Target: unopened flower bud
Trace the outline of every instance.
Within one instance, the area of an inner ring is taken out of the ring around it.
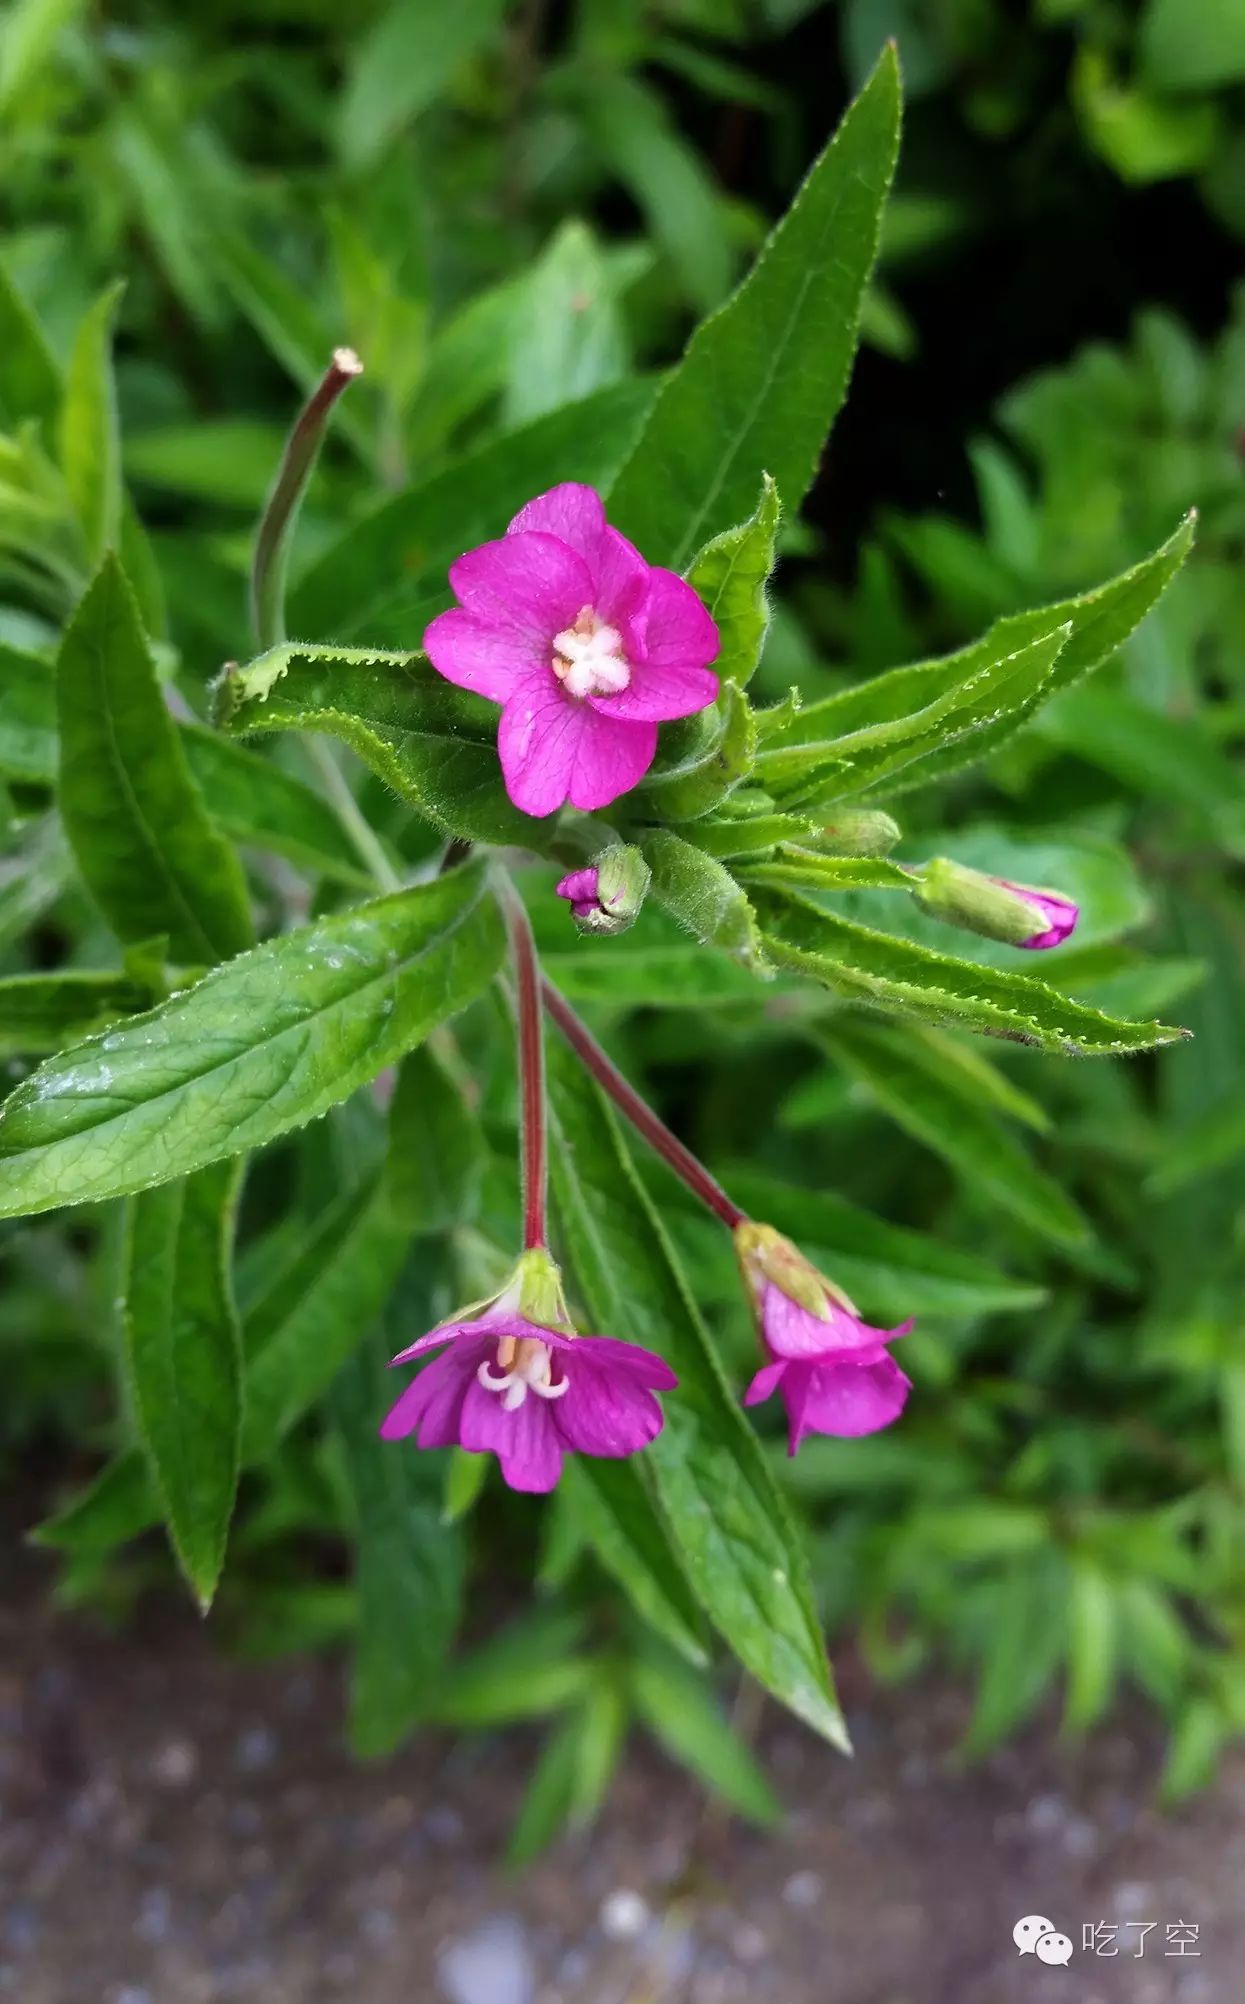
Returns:
[[[814,840],[814,846],[826,853],[841,856],[878,857],[886,855],[901,838],[900,827],[889,814],[877,809],[845,809],[833,811]]]
[[[1052,890],[1027,886],[982,873],[944,858],[934,858],[913,876],[913,895],[922,908],[943,921],[1021,948],[1035,950],[1057,946],[1073,932],[1080,914],[1076,903]]]
[[[572,916],[581,933],[612,936],[626,931],[638,916],[652,875],[639,849],[618,843],[603,851],[593,864],[566,876],[556,885],[556,894],[570,901]]]

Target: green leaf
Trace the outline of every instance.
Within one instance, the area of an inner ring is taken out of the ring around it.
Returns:
[[[678,280],[703,312],[718,306],[730,283],[733,260],[718,193],[697,152],[671,123],[660,95],[635,77],[597,66],[586,70],[586,100],[582,107],[585,136],[643,211],[652,235],[666,252]]]
[[[0,421],[7,430],[15,430],[26,419],[36,418],[49,433],[59,408],[61,392],[59,370],[39,323],[13,280],[5,260],[0,257],[0,353],[5,357],[0,386]]]
[[[232,852],[212,827],[190,774],[158,683],[133,596],[115,558],[109,556],[83,598],[65,634],[55,672],[60,751],[58,795],[62,819],[83,879],[123,943],[168,934],[172,959],[191,966],[241,950],[252,938],[244,880]]]
[[[507,1848],[507,1862],[514,1867],[528,1862],[544,1849],[564,1825],[580,1831],[595,1821],[612,1779],[628,1721],[626,1703],[617,1679],[605,1673],[589,1686],[578,1704],[547,1739],[526,1793]]]
[[[722,309],[698,328],[679,367],[667,381],[633,452],[610,493],[610,517],[652,561],[680,570],[702,543],[744,519],[768,470],[790,510],[797,508],[813,478],[826,435],[843,400],[856,343],[862,297],[876,258],[882,214],[899,147],[900,81],[895,49],[889,47],[743,284]]]
[[[665,726],[656,763],[634,794],[640,810],[679,822],[693,821],[717,809],[750,773],[755,759],[755,732],[749,703],[734,683],[727,681],[714,704],[694,717]]]
[[[706,604],[718,627],[722,647],[714,664],[720,676],[745,688],[759,662],[769,624],[767,583],[775,564],[781,503],[776,483],[765,473],[756,510],[748,520],[712,539],[699,551],[687,570],[687,580]]]
[[[1115,1019],[1063,995],[1035,977],[998,971],[951,957],[843,920],[795,895],[759,892],[756,901],[764,951],[779,968],[808,975],[842,997],[902,1016],[1001,1037],[1063,1055],[1121,1055],[1181,1039],[1189,1033],[1157,1023],[1141,1024]]]
[[[38,1546],[65,1552],[78,1559],[103,1555],[159,1523],[161,1513],[152,1478],[149,1459],[137,1445],[124,1449],[102,1467],[92,1482],[30,1532],[31,1541]]]
[[[127,1371],[139,1432],[150,1460],[176,1557],[203,1609],[210,1605],[221,1570],[237,1486],[242,1404],[239,1331],[228,1277],[240,1170],[236,1163],[219,1163],[131,1200],[127,1208],[122,1281],[122,1323]]]
[[[24,975],[0,978],[0,1059],[52,1052],[107,1025],[119,1016],[135,1013],[151,1004],[150,991],[122,975],[70,972],[52,975]]]
[[[696,846],[720,860],[753,859],[765,856],[781,843],[799,843],[816,832],[816,823],[799,815],[784,813],[728,814],[701,819],[692,833]]]
[[[430,1694],[428,1716],[441,1723],[468,1728],[487,1727],[547,1714],[581,1698],[594,1679],[594,1664],[578,1651],[582,1638],[582,1618],[562,1612],[540,1611],[510,1623],[464,1659],[457,1660],[439,1689]]]
[[[0,647],[0,774],[7,778],[36,783],[50,783],[55,775],[57,755],[54,676],[48,664],[37,657],[9,647]]]
[[[435,1460],[379,1439],[378,1426],[391,1394],[382,1353],[374,1340],[362,1345],[338,1375],[333,1391],[333,1407],[347,1475],[357,1509],[359,1626],[350,1684],[349,1733],[354,1752],[365,1759],[392,1753],[424,1711],[428,1694],[451,1647],[460,1609],[463,1569],[462,1540],[443,1520],[439,1506],[440,1470]]]
[[[420,814],[447,833],[465,840],[539,848],[552,838],[552,827],[527,817],[508,800],[497,756],[497,708],[441,679],[422,655],[387,655],[373,650],[288,643],[276,647],[218,683],[218,719],[223,728],[239,733],[291,729],[317,730],[338,737]]]
[[[475,1213],[487,1150],[479,1119],[440,1057],[425,1045],[404,1058],[390,1110],[391,1156],[388,1173],[391,1200],[411,1231],[421,1234],[438,1233],[469,1220]]]
[[[190,772],[213,822],[231,840],[255,849],[272,851],[337,883],[371,889],[373,881],[332,809],[316,791],[266,757],[198,724],[183,724],[178,731]]]
[[[643,1456],[685,1570],[704,1611],[753,1677],[836,1746],[845,1743],[803,1550],[756,1437],[747,1423],[692,1301],[663,1227],[626,1154],[611,1109],[559,1040],[549,1048],[551,1101],[557,1140],[552,1159],[558,1213],[569,1264],[595,1329],[654,1347],[679,1375],[679,1391],[664,1398],[666,1427]]]
[[[1227,1092],[1223,1098],[1185,1126],[1167,1134],[1164,1139],[1161,1159],[1148,1180],[1146,1189],[1154,1195],[1167,1196],[1214,1173],[1245,1153],[1245,1093],[1238,1088]]]
[[[291,631],[409,649],[418,644],[428,619],[450,602],[446,574],[449,563],[465,550],[503,534],[509,520],[533,495],[563,480],[576,480],[604,489],[617,470],[654,398],[651,383],[632,379],[611,386],[577,403],[564,406],[458,459],[451,468],[408,489],[347,529],[292,586],[287,624]]]
[[[977,1256],[925,1234],[890,1225],[826,1190],[808,1191],[740,1165],[727,1173],[727,1187],[750,1216],[768,1222],[791,1237],[849,1293],[867,1316],[888,1326],[914,1313],[947,1316],[962,1320],[993,1312],[1032,1308],[1045,1298],[1042,1288],[1009,1278]]]
[[[13,1092],[0,1112],[0,1215],[18,1215],[142,1190],[263,1144],[324,1112],[421,1041],[434,1026],[472,1001],[498,969],[503,943],[500,919],[478,868],[466,867],[426,886],[395,893],[278,938],[229,963],[151,1012],[48,1060]]]
[[[66,373],[60,419],[60,457],[71,502],[82,529],[89,564],[96,567],[107,551],[116,547],[121,530],[122,492],[120,432],[111,355],[112,325],[124,284],[111,285],[89,310],[77,332]]]
[[[74,16],[84,10],[84,0],[15,0],[7,11],[4,38],[0,48],[0,108],[8,120],[27,92],[35,93],[40,82],[40,73],[51,57],[60,34]]]
[[[702,944],[719,946],[749,966],[759,957],[755,919],[749,899],[725,867],[671,830],[652,830],[639,844],[652,872],[651,895],[672,918]]]
[[[978,1081],[949,1062],[941,1040],[910,1026],[874,1024],[848,1015],[820,1033],[819,1038],[837,1062],[866,1087],[875,1101],[904,1131],[947,1161],[971,1186],[979,1187],[1031,1230],[1061,1245],[1082,1245],[1092,1236],[1088,1221],[1055,1180],[1033,1162],[1021,1144],[984,1105]]]
[[[723,1719],[702,1677],[676,1658],[649,1645],[631,1667],[629,1687],[638,1712],[660,1743],[714,1794],[745,1817],[764,1827],[781,1819],[781,1807],[749,1751]]]
[[[1116,1686],[1117,1640],[1117,1608],[1113,1584],[1093,1561],[1077,1553],[1071,1561],[1068,1590],[1068,1676],[1064,1714],[1064,1728],[1071,1733],[1081,1733],[1099,1722],[1110,1703]]]
[[[769,861],[746,864],[739,873],[745,883],[757,886],[787,886],[817,889],[833,893],[867,889],[889,889],[912,893],[912,872],[883,858],[831,856],[803,849],[795,845],[783,844]]]
[[[542,967],[549,980],[572,1001],[596,1002],[609,1007],[675,1007],[691,1009],[725,1005],[755,998],[754,978],[731,960],[690,947],[622,948],[614,941],[603,951],[601,941],[591,940],[578,952],[542,953]]]
[[[502,12],[504,0],[455,0],[454,6],[427,5],[425,0],[394,0],[355,45],[351,69],[340,103],[338,138],[342,158],[348,167],[356,170],[373,162],[389,147],[400,130],[437,98],[461,65],[490,37]]]
[[[1245,809],[1237,761],[1222,748],[1208,722],[1199,716],[1178,715],[1147,707],[1120,688],[1089,685],[1068,692],[1042,716],[1041,734],[1069,752],[1102,769],[1138,795],[1182,810],[1205,838],[1222,846],[1238,859],[1245,859]]]
[[[1159,93],[1214,90],[1245,80],[1245,16],[1235,0],[1147,0],[1140,29],[1139,50],[1143,73]]]
[[[293,1242],[289,1256],[269,1273],[263,1291],[249,1306],[242,1332],[246,1357],[246,1403],[242,1454],[247,1465],[265,1460],[288,1431],[327,1390],[383,1308],[397,1280],[410,1238],[405,1222],[393,1211],[383,1179],[371,1177],[342,1191]]]
[[[802,709],[782,742],[848,742],[859,733],[871,734],[860,742],[876,744],[879,726],[895,725],[904,744],[913,721],[931,711],[953,713],[961,692],[980,674],[990,678],[1002,663],[1046,642],[1066,624],[1072,629],[1050,673],[1020,703],[1010,703],[996,725],[980,715],[971,730],[941,746],[922,750],[918,783],[940,779],[998,748],[1026,723],[1044,701],[1070,687],[1116,652],[1161,596],[1186,557],[1193,541],[1194,519],[1191,515],[1150,557],[1098,588],[1059,603],[997,619],[980,640],[950,655],[898,668]],[[882,785],[901,765],[886,766],[868,765],[869,782]]]
[[[616,1460],[571,1458],[565,1466],[563,1478],[574,1514],[604,1567],[621,1586],[644,1623],[665,1637],[687,1661],[703,1667],[709,1660],[700,1635],[702,1624],[688,1581],[671,1543],[670,1533],[654,1505],[651,1480],[634,1458]]]
[[[504,404],[506,430],[616,383],[626,372],[628,355],[613,263],[591,230],[581,221],[569,220],[556,232],[531,270],[520,312],[513,316]]]

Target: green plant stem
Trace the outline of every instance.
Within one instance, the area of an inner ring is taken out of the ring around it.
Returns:
[[[264,652],[285,640],[284,605],[288,554],[297,515],[333,406],[351,381],[362,372],[362,365],[352,349],[335,349],[330,365],[293,425],[257,531],[250,578],[251,619],[257,643]],[[382,891],[394,891],[402,885],[379,839],[361,811],[330,747],[314,737],[304,741],[304,753],[322,784],[345,832]]]
[[[694,1195],[731,1231],[746,1220],[746,1215],[731,1199],[719,1183],[626,1080],[564,997],[546,979],[542,985],[544,1006],[582,1063],[627,1119]]]
[[[296,419],[287,440],[275,480],[260,519],[252,561],[250,584],[251,621],[257,643],[262,652],[285,640],[284,617],[285,580],[291,534],[331,410],[349,383],[362,373],[362,363],[352,349],[335,349],[329,367]]]
[[[521,1120],[521,1171],[523,1198],[523,1250],[545,1247],[547,1237],[547,1132],[540,969],[527,911],[508,876],[499,875],[500,895],[509,934],[515,978]]]

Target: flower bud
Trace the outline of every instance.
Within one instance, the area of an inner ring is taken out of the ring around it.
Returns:
[[[880,810],[845,808],[833,811],[814,840],[815,846],[826,853],[839,856],[879,857],[887,854],[900,839],[901,830],[891,816]]]
[[[639,849],[616,843],[603,851],[592,865],[567,875],[556,885],[556,894],[570,901],[572,916],[580,933],[611,936],[624,932],[633,924],[640,911],[652,875]]]
[[[921,907],[935,917],[981,935],[1025,949],[1045,949],[1059,944],[1073,932],[1079,917],[1079,906],[1056,891],[1023,885],[982,873],[945,858],[934,858],[914,875],[913,896]]]

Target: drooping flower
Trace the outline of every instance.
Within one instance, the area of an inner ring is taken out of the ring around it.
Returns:
[[[910,1331],[911,1320],[888,1332],[866,1324],[846,1295],[813,1267],[790,1241],[771,1228],[747,1220],[735,1229],[736,1248],[769,1362],[753,1377],[743,1400],[749,1407],[780,1393],[788,1413],[789,1451],[793,1456],[807,1433],[852,1437],[875,1432],[899,1418],[912,1384],[890,1355],[886,1345]]]
[[[639,914],[652,874],[639,849],[617,842],[604,851],[592,865],[564,876],[555,887],[556,894],[570,901],[572,915],[580,932],[614,936],[630,928]]]
[[[1027,950],[1055,947],[1071,934],[1079,919],[1079,905],[1057,891],[1016,883],[940,857],[912,870],[912,894],[922,908],[941,920]]]
[[[551,814],[567,802],[585,812],[606,806],[640,782],[655,756],[658,723],[694,714],[715,700],[719,682],[709,667],[720,649],[717,628],[696,592],[673,572],[650,565],[621,533],[607,524],[602,499],[588,486],[567,482],[530,501],[513,519],[504,537],[468,552],[451,565],[449,577],[460,604],[431,621],[423,640],[432,665],[445,679],[503,705],[498,744],[506,790],[516,806],[533,817]]]
[[[480,1312],[438,1326],[391,1360],[397,1366],[441,1347],[441,1353],[409,1384],[381,1424],[381,1437],[392,1442],[414,1434],[421,1448],[458,1445],[472,1452],[494,1452],[505,1480],[512,1489],[542,1494],[556,1487],[567,1451],[615,1459],[640,1450],[659,1434],[664,1422],[656,1391],[673,1389],[678,1380],[660,1356],[618,1338],[576,1335],[572,1329],[529,1320],[515,1304],[529,1305],[538,1287],[549,1297],[562,1299],[556,1269],[544,1251],[524,1256],[514,1282]]]

